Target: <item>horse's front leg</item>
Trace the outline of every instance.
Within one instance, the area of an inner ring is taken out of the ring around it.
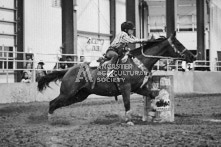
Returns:
[[[152,118],[154,114],[153,115],[153,111],[151,105],[151,100],[153,99],[159,94],[158,91],[151,91],[149,87],[145,86],[144,87],[137,90],[136,93],[145,96],[143,97],[144,99],[144,111],[142,119],[144,121],[152,121]]]
[[[134,125],[131,120],[131,115],[130,104],[130,100],[131,86],[130,84],[125,84],[127,85],[122,85],[121,87],[121,91],[123,99],[125,110],[125,116],[127,124],[132,125]]]

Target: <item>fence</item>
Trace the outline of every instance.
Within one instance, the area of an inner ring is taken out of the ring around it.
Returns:
[[[15,77],[18,72],[21,76],[21,74],[24,70],[29,71],[31,72],[32,76],[32,82],[34,82],[36,78],[36,73],[39,71],[51,72],[54,70],[60,70],[60,65],[64,65],[63,69],[70,65],[72,66],[77,64],[83,62],[84,58],[85,57],[80,55],[74,54],[55,54],[35,53],[20,52],[14,51],[1,51],[0,54],[0,83],[12,83],[16,82]],[[39,62],[43,62],[46,66],[49,65],[48,68],[44,69],[38,69],[37,66]],[[97,56],[86,56],[95,58]],[[63,60],[58,60],[61,56]],[[70,58],[71,59],[67,59],[66,57]]]
[[[177,60],[166,59],[162,59],[158,61],[153,68],[153,70],[157,70],[172,71],[221,71],[221,61],[213,62],[201,60],[197,60],[192,63],[186,63],[185,61]]]
[[[22,71],[27,70],[31,71],[32,77],[32,82],[35,82],[36,76],[36,72],[41,71],[43,70],[47,72],[51,72],[54,70],[59,70],[59,65],[61,64],[65,64],[66,66],[69,64],[75,65],[76,64],[83,62],[83,59],[85,56],[74,54],[58,54],[30,53],[25,52],[9,51],[1,51],[0,54],[0,66],[0,83],[12,83],[16,82],[15,77],[16,73],[22,73]],[[188,64],[185,65],[185,62],[179,60],[163,59],[157,62],[153,68],[153,70],[157,71],[161,70],[166,71],[179,71],[190,70],[192,71],[197,70],[210,71],[208,70],[217,71],[221,71],[221,66],[220,62],[211,63],[210,61],[199,61],[199,60],[192,63]],[[46,64],[54,65],[53,67],[45,69],[37,69],[36,66],[39,61],[42,61],[39,59],[44,59],[45,66]],[[72,60],[73,61],[59,61],[58,58],[61,57],[67,57],[70,56]],[[98,56],[90,56],[94,58],[92,59],[99,58]],[[28,63],[30,63],[31,67],[26,68]]]

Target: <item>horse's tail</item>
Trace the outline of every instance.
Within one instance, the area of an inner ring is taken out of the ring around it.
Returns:
[[[44,91],[42,90],[46,89],[46,87],[49,87],[49,83],[53,81],[56,81],[63,78],[63,77],[68,70],[63,70],[59,71],[55,71],[51,73],[46,75],[46,76],[41,77],[38,82],[38,90],[40,91]]]

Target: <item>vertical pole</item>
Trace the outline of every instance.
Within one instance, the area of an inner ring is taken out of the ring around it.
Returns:
[[[24,40],[23,42],[24,32],[23,21],[24,21],[23,17],[24,11],[24,0],[18,0],[17,3],[17,39],[16,37],[17,41],[17,51],[19,52],[23,52],[24,50]],[[22,75],[21,71],[17,70],[15,73],[15,81],[19,82],[21,81],[21,77]],[[24,57],[22,53],[17,53],[17,60],[23,60]],[[16,62],[17,64],[17,69],[22,69],[23,67],[23,63],[18,61]]]
[[[79,54],[77,52],[77,9],[76,8],[77,4],[77,0],[73,0],[74,9],[73,10],[73,54]],[[76,62],[81,59],[78,59],[77,55],[74,57],[74,61]]]
[[[111,41],[112,42],[116,35],[116,0],[110,0],[110,34],[112,35],[110,39]]]
[[[175,120],[174,116],[175,114],[174,109],[175,111],[175,106],[174,102],[175,104],[174,100],[175,102],[174,97],[174,76],[170,76],[170,80],[171,84],[169,87],[170,96],[171,106],[170,110],[171,112],[170,122],[174,122]]]
[[[145,34],[144,35],[144,31],[145,25],[144,27],[145,21],[145,13],[146,11],[145,10],[147,6],[146,2],[143,0],[141,0],[139,3],[139,11],[140,17],[139,15],[140,21],[139,20],[140,26],[140,38],[144,38]]]
[[[166,33],[168,38],[176,29],[175,24],[175,14],[176,16],[175,7],[175,0],[166,0]]]
[[[8,60],[9,55],[9,51],[4,52],[6,53],[6,79],[7,77],[6,82],[8,83],[9,82],[8,80],[9,76],[8,78],[9,66],[8,67],[9,58]],[[4,48],[3,51],[5,51]]]
[[[100,38],[100,0],[98,0],[98,38]]]
[[[196,0],[196,7],[197,11],[196,9],[197,17],[197,50],[199,54],[198,55],[198,60],[205,60],[205,43],[204,45],[205,39],[205,34],[204,29],[205,25],[204,18],[204,5],[205,1],[203,0]]]
[[[136,17],[135,14],[136,16],[135,12],[136,2],[132,0],[126,0],[126,20],[128,21],[132,21],[130,22],[136,23]]]
[[[33,67],[32,68],[32,75],[33,73],[32,78],[33,76],[32,82],[35,82],[36,80],[36,70],[37,70],[39,69],[35,69],[36,62],[35,58],[36,56],[37,55],[33,54],[33,58],[32,63]]]
[[[146,2],[147,1],[141,0],[139,4],[139,10],[140,14],[139,16],[140,20],[139,24],[140,22],[140,37],[143,38],[147,38],[148,32],[148,6]]]
[[[136,0],[126,0],[126,20],[129,21],[133,22],[136,26],[136,29],[134,33],[135,34],[137,35],[135,36],[139,36],[138,33],[139,24],[136,20],[138,19],[139,22],[139,20],[137,17],[136,19],[136,14],[138,15],[136,12],[136,7],[138,7],[137,2]],[[133,48],[131,49],[135,48],[135,45],[134,44],[130,44],[129,47],[129,48]]]
[[[64,48],[62,52],[62,54],[73,54],[74,52],[73,39],[74,33],[73,35],[74,29],[73,29],[74,24],[73,19],[73,0],[62,0],[62,44]]]
[[[147,38],[148,38],[149,34],[148,33],[148,22],[149,10],[148,3],[147,5],[146,1],[144,1],[144,7],[145,5],[144,10],[144,28],[143,33],[144,31],[144,36],[142,37]]]
[[[16,58],[15,60],[16,55],[15,57],[15,51],[17,51],[17,36],[15,36],[14,39],[13,55],[13,60],[12,65],[13,63],[14,78],[14,82],[16,82],[17,76],[18,75],[16,75],[18,71],[14,69],[18,69],[16,68],[17,66],[17,62],[15,62]],[[15,12],[14,10],[14,21],[16,22],[18,17],[18,0],[14,0],[14,8],[17,9]],[[14,26],[14,32],[18,32],[17,29],[18,31],[18,27],[17,23],[15,23]]]

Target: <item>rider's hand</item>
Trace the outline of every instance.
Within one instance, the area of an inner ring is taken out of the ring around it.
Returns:
[[[150,39],[145,38],[140,40],[142,41],[140,42],[146,42]]]
[[[126,47],[125,46],[124,51],[127,51],[125,52],[132,50],[130,48]]]

